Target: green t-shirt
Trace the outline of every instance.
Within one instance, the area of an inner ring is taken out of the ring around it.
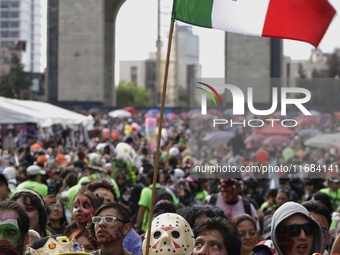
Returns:
[[[323,188],[325,189],[321,189],[320,192],[326,193],[330,198],[331,199],[331,203],[333,207],[334,211],[337,211],[338,205],[339,207],[340,197],[340,189],[337,190],[337,192],[332,192],[328,189],[330,188]]]
[[[209,196],[209,193],[205,190],[198,192],[195,197],[196,197],[197,201],[198,204],[202,203],[204,199],[208,196]]]
[[[145,211],[142,224],[141,229],[146,232],[147,228],[148,228],[149,216],[150,207],[152,195],[152,187],[153,185],[148,186],[150,187],[143,188],[141,194],[140,199],[138,203],[139,206],[144,206],[146,207],[146,211]],[[173,203],[176,205],[180,204],[179,203],[178,199],[176,197],[171,190],[172,189],[166,188],[165,188],[171,195],[173,199]],[[156,189],[161,188],[162,188],[161,184],[157,183],[156,185]]]
[[[24,181],[24,182],[18,185],[16,191],[20,190],[27,189],[33,190],[39,193],[42,197],[43,198],[47,195],[48,189],[47,185],[39,183],[40,182],[32,181]]]
[[[91,182],[98,179],[98,177],[96,173],[94,173],[90,176],[92,176],[93,180],[87,176],[82,177],[79,181],[77,185],[74,186],[69,189],[66,196],[70,199],[69,200],[66,204],[69,209],[72,209],[73,200],[75,196],[79,190],[81,186],[81,183],[90,182]],[[117,197],[118,198],[120,197],[120,193],[119,188],[115,180],[111,178],[111,183],[114,187]]]

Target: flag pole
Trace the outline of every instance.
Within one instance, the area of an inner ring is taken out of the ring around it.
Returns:
[[[171,22],[168,43],[166,59],[165,71],[164,76],[163,87],[160,113],[158,131],[157,142],[157,146],[154,167],[153,185],[152,190],[152,197],[150,206],[149,217],[147,236],[146,243],[146,250],[144,255],[148,255],[149,253],[149,248],[151,231],[151,227],[153,212],[155,196],[156,187],[158,171],[159,158],[160,154],[160,147],[161,135],[163,119],[164,108],[165,102],[167,83],[170,55],[171,50],[172,36],[174,27],[174,23],[175,21],[172,17]]]

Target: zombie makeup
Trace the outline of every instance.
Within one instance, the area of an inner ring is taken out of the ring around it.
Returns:
[[[76,221],[80,223],[85,223],[89,221],[94,211],[91,201],[88,197],[84,196],[79,196],[76,201],[74,205],[73,214],[75,218]]]
[[[293,238],[288,235],[284,233],[280,233],[278,239],[278,244],[281,249],[284,253],[290,253],[293,249],[295,245],[295,242]]]
[[[195,247],[193,255],[194,254],[206,254],[204,253],[219,255],[223,255],[227,254],[226,248],[225,248],[222,235],[219,231],[213,230],[205,230],[201,232],[200,232],[197,237],[195,243]]]
[[[12,214],[3,214],[1,215],[0,216],[0,239],[4,239],[7,240],[19,250],[19,254],[23,253],[22,252],[22,239],[17,220],[17,216]]]
[[[223,198],[224,202],[229,202],[235,197],[237,189],[237,181],[232,179],[227,179],[223,181],[221,185],[221,194]]]

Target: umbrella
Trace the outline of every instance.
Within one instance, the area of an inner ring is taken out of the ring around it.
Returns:
[[[338,149],[336,150],[340,150],[340,139],[334,141],[329,145],[332,147]]]
[[[254,142],[260,142],[264,140],[265,138],[266,140],[266,136],[259,134],[253,134],[249,136],[244,140],[245,143]]]
[[[197,113],[201,113],[201,109],[195,109],[191,110],[187,113],[190,115],[196,114]]]
[[[298,135],[302,137],[309,137],[316,136],[322,134],[323,134],[320,130],[316,129],[308,128],[309,129],[304,129],[298,132]]]
[[[179,115],[183,118],[190,118],[190,117],[189,113],[184,112]]]
[[[207,114],[209,114],[217,116],[222,116],[222,112],[216,109],[209,109],[207,112]]]
[[[289,144],[290,140],[284,136],[276,135],[272,136],[271,136],[265,139],[262,143],[268,145],[278,145]]]
[[[109,111],[108,115],[113,118],[125,118],[130,117],[133,115],[129,112],[124,110],[115,110],[110,112]]]
[[[297,121],[298,125],[306,125],[317,124],[318,122],[315,118],[311,117],[305,117],[303,118],[299,118]]]
[[[135,108],[131,107],[127,107],[120,109],[123,110],[130,112],[132,115],[138,115],[138,112]]]
[[[168,113],[167,115],[166,113],[166,118],[171,119],[177,119],[178,117],[178,115],[174,113]]]
[[[202,140],[207,142],[207,143],[210,147],[215,148],[220,144],[226,144],[234,135],[233,133],[226,131],[219,131],[217,132],[211,133],[204,136]]]
[[[332,145],[330,144],[335,141],[340,139],[340,133],[336,133],[334,134],[324,134],[313,137],[307,140],[305,143],[306,146],[322,148],[328,148]]]
[[[152,116],[158,113],[160,113],[160,110],[155,108],[153,109],[151,109],[147,111],[147,114],[150,116]]]
[[[271,124],[269,124],[264,127],[261,128],[256,131],[254,131],[255,134],[270,135],[276,135],[291,136],[296,134],[296,132],[288,128],[284,127],[279,123],[275,121],[274,120],[273,125]]]

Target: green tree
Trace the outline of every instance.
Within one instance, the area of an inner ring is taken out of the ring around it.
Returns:
[[[27,74],[24,70],[24,66],[20,62],[20,60],[16,54],[12,54],[11,61],[11,66],[9,72],[4,74],[0,77],[0,95],[5,97],[14,98],[18,98],[20,95],[21,91],[25,91],[29,90],[32,85],[32,81],[28,79],[27,78]]]
[[[140,87],[136,87],[134,83],[130,82],[126,83],[125,81],[120,81],[117,90],[116,89],[117,106],[152,106],[152,101],[149,90],[147,91],[144,89]]]
[[[306,78],[306,74],[302,64],[300,62],[298,65],[298,73],[300,78]]]

